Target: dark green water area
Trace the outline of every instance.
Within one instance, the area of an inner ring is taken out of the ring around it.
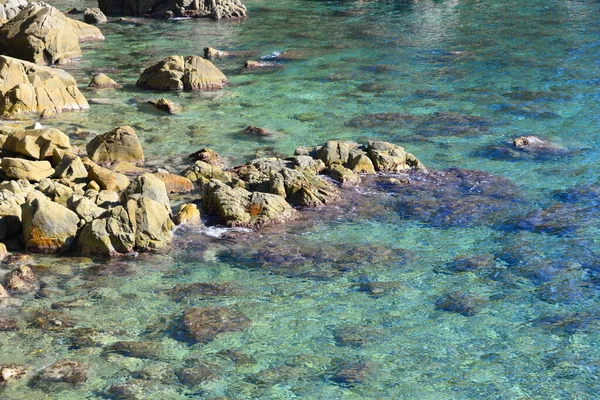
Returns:
[[[177,20],[141,20],[139,24],[108,23],[100,26],[107,40],[83,45],[84,56],[66,67],[92,102],[90,111],[61,114],[42,123],[71,135],[73,144],[85,145],[87,132],[102,133],[124,124],[134,126],[150,164],[180,173],[190,152],[209,146],[235,165],[259,156],[291,156],[296,146],[313,146],[334,139],[362,142],[372,138],[402,145],[434,172],[402,187],[389,184],[389,177],[367,177],[359,188],[343,188],[340,203],[303,211],[303,219],[249,233],[215,227],[184,227],[176,231],[173,245],[157,252],[106,260],[36,257],[29,261],[43,287],[36,295],[23,295],[0,311],[17,322],[16,330],[0,333],[0,364],[18,363],[36,371],[64,358],[89,364],[89,378],[85,384],[43,386],[24,378],[0,389],[1,399],[421,399],[597,399],[600,395],[600,245],[600,24],[600,2],[590,0],[386,1],[247,0],[250,18],[241,21]],[[169,55],[201,55],[205,46],[231,51],[248,50],[260,57],[287,50],[294,55],[270,72],[254,73],[243,70],[244,58],[227,58],[214,61],[231,81],[223,90],[203,93],[154,93],[133,87],[143,69]],[[190,341],[182,331],[184,309],[214,307],[245,315],[206,343]],[[533,134],[554,144],[548,151],[532,152],[515,150],[512,139]],[[119,90],[87,91],[85,87],[95,72],[105,72],[125,87]],[[144,101],[163,96],[181,105],[183,111],[173,117],[147,107]],[[241,132],[250,124],[274,132],[270,137],[250,137]],[[95,2],[56,1],[59,9],[94,7]]]

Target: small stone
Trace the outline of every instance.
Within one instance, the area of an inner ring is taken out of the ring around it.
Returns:
[[[76,385],[81,384],[86,382],[88,378],[88,368],[87,364],[81,362],[70,360],[60,360],[46,368],[41,372],[36,381],[40,383],[62,383],[60,382]]]
[[[5,277],[4,282],[6,289],[16,292],[31,292],[37,290],[37,280],[31,268],[25,265],[21,265],[7,274]]]
[[[253,136],[271,136],[272,134],[264,128],[262,128],[254,126],[248,126],[248,127],[244,129],[243,133],[246,135]]]
[[[10,364],[8,365],[4,365],[0,367],[0,382],[5,384],[12,380],[16,380],[24,377],[27,373],[27,369],[24,365]]]
[[[180,107],[170,100],[164,98],[160,98],[156,100],[151,100],[147,102],[149,104],[153,106],[159,110],[164,111],[170,114],[177,114],[179,111]]]
[[[99,73],[94,75],[88,85],[88,88],[95,89],[115,89],[122,88],[122,86],[109,77],[103,73]]]

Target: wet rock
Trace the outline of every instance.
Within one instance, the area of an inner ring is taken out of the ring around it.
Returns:
[[[493,256],[488,254],[482,254],[478,255],[457,257],[447,266],[447,270],[454,272],[475,272],[491,268],[495,266],[495,261]]]
[[[250,136],[272,136],[271,132],[270,132],[264,128],[262,128],[254,126],[248,126],[248,127],[244,129],[243,134]]]
[[[100,8],[104,13],[111,14],[129,15],[138,16],[149,16],[163,18],[171,15],[193,17],[209,17],[216,20],[221,19],[242,18],[246,16],[247,12],[246,8],[240,0],[216,0],[211,2],[175,1],[163,2],[154,0],[143,2],[139,0],[128,1],[120,0],[101,0],[98,4]],[[121,20],[130,20],[135,23],[136,19],[128,18],[121,18]]]
[[[180,383],[187,386],[195,386],[206,382],[213,381],[219,379],[219,375],[217,374],[218,366],[212,365],[207,364],[202,362],[196,362],[193,367],[185,368],[177,371],[177,376]]]
[[[335,329],[334,333],[334,337],[337,345],[342,346],[348,346],[361,347],[369,344],[376,340],[384,333],[379,329],[368,326],[360,325],[347,325]]]
[[[127,188],[130,183],[130,179],[126,176],[122,174],[114,172],[109,169],[100,166],[89,159],[83,159],[82,161],[88,172],[88,178],[96,182],[101,189],[111,191],[119,192]]]
[[[202,199],[202,203],[207,213],[218,216],[226,225],[234,227],[259,227],[294,219],[298,218],[298,212],[292,208],[283,197],[274,194],[255,192],[251,192],[239,187],[232,188],[225,184],[216,180],[212,180],[209,184],[205,185]]]
[[[222,88],[228,81],[224,74],[209,61],[197,56],[190,56],[185,59],[181,56],[170,56],[145,70],[136,83],[136,86],[141,88],[159,90],[212,90]]]
[[[62,331],[71,328],[75,325],[74,319],[70,317],[66,314],[60,311],[41,310],[34,313],[32,321],[33,326],[40,329],[50,331]]]
[[[97,136],[88,143],[86,147],[89,159],[99,164],[113,164],[117,162],[126,161],[138,165],[144,164],[144,154],[138,138],[134,130],[129,126],[121,126],[113,130]]]
[[[149,104],[153,106],[159,110],[164,111],[170,114],[177,114],[179,111],[180,107],[170,100],[164,98],[160,98],[156,100],[151,100],[147,102]]]
[[[371,363],[363,361],[358,362],[342,363],[337,370],[331,379],[338,384],[351,386],[357,384],[362,383],[367,380],[373,371],[374,367]]]
[[[201,217],[200,212],[198,208],[195,204],[188,203],[183,205],[182,206],[179,211],[174,218],[174,222],[176,225],[191,224],[197,224],[201,223]]]
[[[234,283],[226,282],[196,282],[198,283],[184,284],[177,285],[172,289],[167,292],[175,301],[180,302],[184,300],[192,299],[192,300],[204,298],[237,296],[243,293],[243,289]]]
[[[19,330],[21,328],[20,323],[16,318],[4,317],[0,317],[0,332],[4,332],[15,331]]]
[[[403,286],[398,282],[369,282],[365,283],[358,284],[358,290],[366,293],[376,298],[392,293],[400,289]]]
[[[66,383],[74,385],[84,384],[88,378],[88,372],[89,368],[87,364],[78,361],[68,360],[60,360],[47,367],[37,376],[35,381],[38,385],[60,383]]]
[[[7,132],[7,137],[2,145],[2,149],[28,157],[37,160],[43,160],[52,157],[54,149],[66,150],[65,151],[71,152],[71,148],[69,139],[67,135],[57,129],[50,128],[46,129],[29,129],[19,130],[12,132]],[[0,131],[1,134],[7,131]]]
[[[109,77],[103,73],[98,73],[93,76],[89,84],[88,83],[88,88],[93,89],[115,89],[122,88],[122,86]]]
[[[69,59],[82,56],[78,38],[65,16],[57,8],[41,3],[32,3],[7,23],[0,28],[0,48],[3,54],[40,64],[47,64],[66,63]]]
[[[84,12],[83,18],[85,23],[91,24],[107,23],[107,18],[102,11],[98,8],[87,8]]]
[[[271,61],[263,61],[247,60],[244,65],[244,70],[254,72],[270,72],[278,70],[283,68],[283,65],[279,63]]]
[[[479,310],[483,300],[467,293],[459,291],[455,291],[445,295],[436,301],[435,306],[437,308],[446,311],[458,313],[465,316],[474,316]]]
[[[194,188],[194,186],[190,179],[185,177],[174,174],[164,171],[160,171],[153,174],[162,180],[166,187],[167,193],[186,193],[192,191]]]
[[[5,276],[4,281],[4,285],[8,290],[16,292],[31,292],[36,291],[38,287],[37,283],[37,279],[29,266],[21,265],[10,272]]]
[[[213,59],[229,57],[231,53],[224,51],[220,50],[210,47],[205,47],[204,50],[204,58],[211,60]]]
[[[26,366],[14,364],[9,364],[7,365],[2,365],[0,368],[0,384],[5,384],[11,381],[20,379],[27,375],[28,369]]]
[[[22,207],[23,238],[28,251],[46,253],[60,253],[68,250],[73,243],[78,230],[79,217],[74,212],[63,206],[48,199],[38,198],[33,198],[25,203]]]
[[[4,157],[1,161],[1,167],[6,176],[13,179],[24,179],[29,181],[38,182],[45,178],[52,176],[55,172],[49,161],[33,161],[17,158]]]
[[[127,357],[131,357],[143,359],[160,359],[164,356],[162,348],[160,347],[158,343],[149,341],[120,341],[106,347],[106,352],[119,354]]]
[[[222,163],[222,159],[215,151],[208,148],[203,148],[187,156],[194,161],[202,161],[208,164],[218,166]]]
[[[248,365],[256,363],[256,359],[253,357],[239,351],[231,349],[227,349],[217,352],[216,354],[221,357],[226,358],[232,361],[237,365]]]
[[[367,151],[377,171],[394,172],[402,171],[414,168],[417,169],[425,169],[422,163],[413,155],[407,152],[401,147],[390,143],[377,141],[369,141]]]
[[[339,182],[344,186],[356,186],[360,184],[361,180],[360,176],[351,170],[340,165],[334,165],[329,166],[325,172],[333,179]]]
[[[63,70],[45,67],[6,56],[0,56],[0,92],[2,96],[0,103],[0,115],[33,112],[39,113],[46,112],[58,112],[70,110],[81,110],[90,108],[87,101],[78,89],[75,80]]]
[[[183,324],[184,332],[188,339],[194,343],[207,343],[215,339],[218,334],[225,332],[236,332],[241,331],[250,326],[251,320],[240,312],[224,307],[204,307],[202,308],[190,308],[184,311]]]

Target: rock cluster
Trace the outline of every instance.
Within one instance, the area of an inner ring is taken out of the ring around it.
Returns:
[[[96,27],[68,18],[57,9],[42,2],[29,4],[0,28],[0,53],[39,64],[61,64],[67,62],[72,58],[81,56],[80,41],[91,40],[104,40],[103,35]]]
[[[163,18],[176,16],[177,17],[185,16],[192,17],[207,17],[218,20],[218,19],[243,18],[247,16],[247,10],[240,0],[130,0],[98,0],[99,7],[104,13],[111,14],[138,16],[146,16]]]
[[[154,249],[170,242],[174,225],[170,218],[172,213],[166,187],[161,177],[146,172],[131,180],[126,176],[97,164],[94,160],[109,165],[117,161],[127,160],[142,163],[145,157],[133,128],[124,126],[97,137],[88,144],[89,158],[82,158],[74,152],[66,135],[55,129],[1,129],[0,133],[2,173],[8,178],[0,184],[0,239],[18,248],[20,242],[27,251],[47,253],[61,253],[76,249],[81,253],[103,256],[140,250]]]

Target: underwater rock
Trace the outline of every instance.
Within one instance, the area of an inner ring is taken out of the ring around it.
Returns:
[[[585,204],[576,205],[567,203],[557,203],[549,207],[538,211],[534,211],[528,215],[520,222],[518,226],[523,229],[539,232],[562,235],[571,233],[587,225],[595,224],[600,215],[600,207],[596,206],[589,206]]]
[[[21,324],[20,321],[15,318],[5,317],[0,317],[0,332],[4,332],[15,331],[19,330],[21,328]]]
[[[39,310],[34,313],[32,320],[32,325],[42,330],[47,331],[62,331],[66,330],[75,326],[75,320],[63,312],[62,311],[46,310]]]
[[[45,111],[56,112],[71,110],[80,110],[89,109],[88,102],[78,89],[75,80],[66,72],[62,70],[38,65],[6,56],[0,56],[0,93],[2,97],[0,101],[0,114],[5,115],[33,112],[41,113]]]
[[[31,292],[35,292],[39,288],[36,277],[30,267],[25,265],[21,265],[10,272],[5,276],[4,281],[4,286],[10,291],[26,293]]]
[[[228,81],[224,74],[209,61],[197,56],[190,56],[185,59],[181,56],[171,56],[144,70],[136,84],[137,87],[156,90],[210,90],[221,89]]]
[[[416,128],[418,134],[422,136],[475,136],[489,133],[489,129],[492,124],[491,120],[485,117],[463,114],[447,111],[445,112],[436,112],[423,118]]]
[[[489,254],[481,254],[477,255],[456,257],[452,262],[447,265],[446,270],[459,273],[464,272],[476,272],[482,270],[489,269],[495,265],[495,261],[493,256]]]
[[[227,349],[219,351],[215,354],[220,357],[229,359],[237,365],[243,366],[244,365],[249,365],[254,364],[258,361],[255,358],[239,351],[231,349]]]
[[[597,332],[600,327],[600,315],[588,312],[577,312],[573,313],[549,315],[542,316],[529,322],[534,326],[542,327],[552,331],[569,334],[584,333],[590,333]]]
[[[398,282],[369,282],[365,283],[358,284],[358,289],[360,292],[364,292],[373,297],[377,298],[394,292],[402,288],[402,284]]]
[[[2,365],[0,368],[0,384],[6,384],[11,381],[20,379],[27,375],[28,369],[26,366],[14,364],[9,364],[7,365]]]
[[[270,136],[273,134],[264,128],[262,128],[254,126],[248,126],[243,130],[243,134],[250,136],[259,136],[257,137],[264,136]]]
[[[96,329],[90,328],[76,328],[69,331],[69,336],[68,340],[70,344],[69,349],[76,349],[88,347],[93,348],[102,346],[102,333]]]
[[[185,310],[183,318],[183,324],[184,332],[188,339],[195,343],[207,343],[213,340],[218,334],[226,332],[236,332],[244,330],[251,325],[251,320],[242,313],[226,307],[204,307],[200,308],[190,308]]]
[[[40,197],[28,200],[22,207],[23,240],[28,251],[46,253],[60,253],[68,250],[75,240],[78,229],[79,218],[77,214],[62,205]]]
[[[170,100],[164,98],[160,98],[155,100],[150,100],[146,103],[153,106],[157,109],[163,111],[164,111],[170,114],[177,114],[179,111],[180,107]]]
[[[144,162],[144,154],[139,140],[134,130],[129,126],[121,126],[103,134],[97,136],[89,142],[86,146],[88,157],[93,161],[102,165],[110,165],[119,162],[125,161],[130,162],[136,165],[142,165]]]
[[[36,385],[52,384],[57,383],[66,383],[74,385],[84,384],[88,378],[88,374],[89,366],[86,364],[78,361],[68,360],[60,360],[42,370],[40,374],[35,378]]]
[[[341,365],[334,374],[331,379],[338,384],[352,386],[352,385],[362,383],[367,380],[374,370],[374,366],[372,363],[364,361],[357,362],[348,362]]]
[[[180,302],[185,300],[193,299],[191,300],[214,297],[221,297],[238,296],[245,292],[237,284],[229,282],[195,282],[197,283],[185,284],[179,284],[167,292],[175,301]]]
[[[464,316],[473,316],[478,312],[483,300],[468,293],[459,291],[455,291],[445,295],[436,301],[435,306],[437,308],[446,311],[458,313]]]
[[[196,361],[193,366],[180,369],[176,373],[178,379],[181,384],[188,386],[195,386],[207,382],[216,380],[220,378],[217,372],[219,367],[215,365],[211,365],[200,361]]]
[[[84,11],[83,16],[84,22],[90,24],[96,24],[105,23],[107,22],[107,18],[102,11],[98,8],[88,8]]]
[[[93,76],[89,84],[88,83],[88,88],[93,89],[115,89],[122,88],[122,86],[109,77],[103,73],[98,73]]]
[[[377,113],[373,114],[366,114],[352,119],[345,124],[351,127],[372,128],[382,126],[391,128],[404,126],[408,124],[413,124],[418,121],[421,117],[416,115],[399,113]]]
[[[105,348],[105,353],[116,353],[128,357],[144,359],[160,359],[164,357],[164,354],[162,349],[158,343],[150,341],[119,341]]]
[[[345,326],[337,327],[334,331],[334,337],[337,345],[342,346],[348,346],[361,347],[369,344],[381,337],[383,333],[381,329],[374,328],[369,326],[361,325],[347,325]]]

